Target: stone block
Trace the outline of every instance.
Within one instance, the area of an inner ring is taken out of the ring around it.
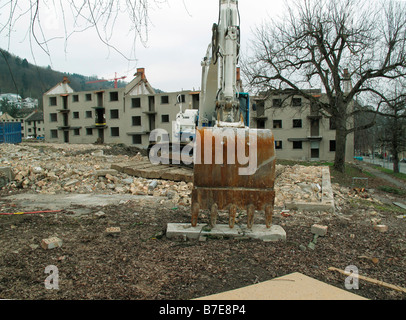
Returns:
[[[315,224],[313,226],[312,224],[311,231],[312,233],[319,236],[324,236],[328,233],[327,232],[328,227],[326,226]]]
[[[52,238],[43,239],[41,242],[42,249],[43,248],[48,250],[49,249],[57,248],[62,246],[62,240],[56,237],[50,237]]]
[[[383,233],[388,231],[388,226],[386,225],[375,225],[374,228],[374,230],[378,231]]]
[[[5,186],[11,181],[14,179],[14,175],[12,169],[11,171],[11,167],[0,167],[0,188],[4,187]]]
[[[218,224],[213,228],[209,228],[204,224],[198,224],[195,228],[190,225],[192,224],[170,223],[167,225],[166,236],[169,239],[182,239],[182,238],[199,240],[201,237],[224,238],[244,239],[248,238],[261,240],[265,242],[273,241],[286,240],[286,231],[280,226],[276,225],[272,225],[270,229],[263,225],[254,225],[251,230],[241,226],[236,226],[230,229],[228,225]]]
[[[5,176],[10,181],[14,179],[14,175],[12,170],[11,167],[0,167],[0,176]]]
[[[121,230],[121,228],[119,227],[108,227],[110,228],[106,228],[106,234],[108,235],[115,236],[119,234],[120,234]]]

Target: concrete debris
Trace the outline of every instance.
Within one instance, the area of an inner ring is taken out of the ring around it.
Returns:
[[[1,188],[7,185],[13,178],[13,173],[11,167],[1,167],[0,165],[0,188]]]
[[[110,146],[41,143],[37,144],[24,143],[17,145],[1,145],[0,160],[0,167],[9,167],[14,178],[7,180],[2,186],[10,190],[19,189],[42,194],[64,194],[68,193],[83,194],[126,194],[159,197],[164,197],[175,205],[182,205],[187,206],[191,204],[192,182],[146,178],[135,176],[129,172],[124,172],[112,168],[121,163],[149,163],[148,159],[140,154],[134,156],[122,155],[107,155],[104,151]],[[294,166],[276,165],[277,176],[275,184],[275,208],[286,209],[286,203],[299,202],[316,203],[322,201],[322,167]]]
[[[108,227],[110,228],[106,228],[106,234],[112,236],[118,235],[121,231],[121,228],[119,227]]]
[[[45,144],[41,148],[41,153],[36,144],[1,145],[0,160],[0,167],[7,167],[7,178],[2,186],[11,189],[23,189],[42,194],[64,194],[68,193],[91,194],[128,194],[166,197],[175,204],[189,205],[193,183],[167,181],[163,180],[159,181],[132,176],[110,168],[111,164],[130,161],[147,161],[147,159],[139,154],[133,157],[125,155],[105,155],[101,152],[93,150],[99,146],[91,145]]]
[[[315,243],[314,242],[310,242],[308,245],[308,248],[312,250],[315,250]]]
[[[386,225],[375,225],[374,228],[374,230],[384,233],[388,231],[388,226]]]
[[[103,170],[96,170],[96,175],[99,176],[103,176],[105,177],[106,175],[115,176],[118,174],[118,171],[114,169],[105,169]]]
[[[311,232],[316,235],[319,236],[324,236],[328,233],[327,232],[328,227],[326,226],[315,224],[311,226]]]
[[[158,182],[159,181],[155,180],[151,182],[148,187],[149,187],[149,190],[153,190],[157,187],[158,183]]]
[[[52,238],[43,239],[41,242],[41,244],[42,248],[47,249],[45,250],[61,247],[62,245],[62,240],[56,237],[50,237]]]
[[[322,191],[321,187],[322,183],[322,171],[321,167],[313,167],[297,165],[291,166],[276,165],[276,172],[275,195],[275,206],[283,208],[285,203],[303,202],[316,203],[320,202],[322,198]]]

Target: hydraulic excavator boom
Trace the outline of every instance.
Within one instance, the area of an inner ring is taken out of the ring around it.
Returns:
[[[202,88],[200,96],[199,117],[195,143],[194,158],[194,185],[192,193],[192,226],[197,226],[199,210],[211,210],[210,219],[210,224],[213,228],[216,223],[218,210],[229,210],[230,216],[229,224],[230,228],[234,227],[237,210],[247,210],[247,228],[252,228],[255,210],[265,210],[266,223],[267,227],[271,226],[274,203],[275,157],[274,137],[269,129],[249,129],[249,97],[247,93],[243,93],[239,73],[238,65],[240,46],[240,18],[237,0],[219,0],[219,22],[212,27],[212,39],[202,63]]]

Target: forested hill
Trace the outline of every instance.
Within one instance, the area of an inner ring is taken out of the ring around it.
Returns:
[[[24,58],[16,56],[0,48],[0,94],[5,93],[17,93],[24,98],[29,97],[37,99],[42,106],[42,97],[45,92],[50,89],[58,83],[62,81],[64,76],[68,77],[70,81],[70,86],[76,91],[82,91],[103,88],[110,88],[114,87],[114,82],[104,82],[93,84],[86,84],[87,81],[96,80],[96,78],[73,73],[74,74],[52,70],[51,67],[41,67],[31,64]],[[125,86],[125,82],[118,81],[118,87]]]

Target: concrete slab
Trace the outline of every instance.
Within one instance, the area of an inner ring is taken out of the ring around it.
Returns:
[[[329,167],[323,167],[322,170],[322,203],[329,208],[329,209],[324,211],[332,212],[332,214],[335,210],[334,200],[334,196],[331,184],[331,180],[330,169]]]
[[[0,175],[4,176],[10,181],[14,179],[14,175],[12,170],[11,167],[0,167]]]
[[[286,240],[286,232],[281,226],[273,225],[269,229],[262,225],[254,225],[251,230],[241,226],[236,226],[231,229],[228,225],[222,224],[217,225],[213,228],[211,228],[206,224],[199,224],[195,227],[192,227],[191,224],[185,223],[168,223],[167,228],[166,237],[170,239],[177,238],[198,239],[201,237],[220,237],[243,238],[251,238],[266,241],[273,241]]]
[[[125,194],[104,195],[92,194],[58,194],[54,195],[44,194],[26,194],[20,194],[4,197],[6,199],[17,202],[22,209],[29,211],[38,209],[51,210],[61,210],[74,208],[77,212],[77,206],[86,206],[84,209],[84,213],[91,211],[90,207],[96,207],[112,205],[119,205],[120,201],[127,201],[143,199],[153,199],[155,202],[165,198]]]
[[[318,280],[312,278],[300,273],[293,273],[275,279],[238,289],[199,298],[195,300],[369,300],[356,294],[327,284]]]
[[[159,179],[177,181],[193,182],[193,169],[167,165],[155,165],[148,161],[140,161],[139,163],[131,162],[117,163],[111,164],[111,169],[117,170],[118,172],[125,173],[132,176],[139,177],[147,179]]]
[[[193,171],[192,169],[182,168],[176,168],[176,167],[162,173],[161,178],[167,180],[178,181],[193,182]]]
[[[393,204],[401,208],[406,210],[406,205],[402,203],[398,202],[393,202]]]
[[[128,168],[139,168],[147,166],[149,166],[152,164],[148,161],[142,160],[140,161],[128,161],[120,163],[112,163],[110,167],[112,169],[114,169],[118,171],[119,172],[124,173],[125,169]]]
[[[1,188],[5,186],[11,181],[14,179],[14,175],[12,170],[11,167],[0,167],[0,188]]]

